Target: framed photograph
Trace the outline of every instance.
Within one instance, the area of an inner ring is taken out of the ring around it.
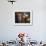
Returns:
[[[16,11],[15,14],[15,25],[32,25],[32,21],[33,23],[32,18],[32,11]]]

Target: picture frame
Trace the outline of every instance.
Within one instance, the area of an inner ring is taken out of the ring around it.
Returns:
[[[17,10],[16,12],[15,10],[15,25],[18,26],[31,26],[33,23],[33,16],[32,11],[24,10],[20,10],[22,11]],[[18,16],[18,17],[17,18],[17,16]],[[23,18],[22,19],[22,17],[23,17]],[[19,18],[20,18],[20,19],[19,20]],[[24,18],[25,18],[25,19],[24,20]],[[22,21],[19,21],[20,20]]]

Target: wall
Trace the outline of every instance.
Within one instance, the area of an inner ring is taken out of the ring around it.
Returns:
[[[25,32],[31,35],[30,37],[34,40],[38,40],[36,41],[44,40],[42,41],[46,40],[46,35],[45,37],[46,33],[46,20],[45,22],[46,18],[46,1],[44,0],[17,0],[16,3],[13,4],[13,5],[9,2],[6,0],[0,0],[0,40],[12,40],[10,39],[14,40],[15,40],[15,39],[17,36],[18,32]],[[33,25],[31,26],[15,26],[14,23],[14,14],[16,10],[33,10]]]

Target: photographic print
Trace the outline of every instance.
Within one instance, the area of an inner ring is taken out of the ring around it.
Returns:
[[[32,12],[28,11],[16,11],[15,14],[15,24],[18,25],[32,25]]]

